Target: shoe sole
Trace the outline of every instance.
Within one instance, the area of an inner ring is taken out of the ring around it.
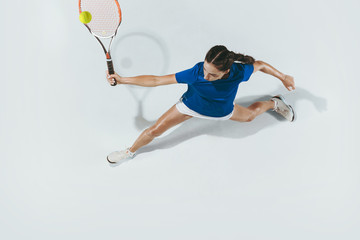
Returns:
[[[121,161],[117,162],[112,162],[108,159],[108,155],[107,157],[107,161],[111,164],[117,164]],[[132,156],[131,160],[133,158]],[[134,154],[134,156],[135,156],[135,155]],[[125,162],[125,161],[124,160],[124,162]]]
[[[112,164],[115,164],[117,162],[111,162],[108,158],[107,156],[107,161]]]
[[[296,119],[296,115],[294,110],[291,105],[286,102],[285,98],[281,95],[276,95],[278,96],[274,96],[274,98],[278,98],[286,104],[291,110],[293,114],[293,117],[291,121],[289,122],[294,122]]]

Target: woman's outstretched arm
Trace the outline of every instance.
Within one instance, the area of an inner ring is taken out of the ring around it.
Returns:
[[[141,86],[146,87],[154,87],[164,85],[173,84],[177,83],[175,76],[175,74],[166,75],[162,76],[146,75],[137,76],[133,77],[122,77],[115,73],[111,75],[107,74],[107,79],[110,84],[114,83],[114,79],[116,80],[117,84],[128,84]]]
[[[254,65],[253,63],[254,69],[254,74],[256,71],[260,71],[271,75],[278,78],[278,79],[282,81],[283,85],[290,91],[295,90],[295,86],[294,79],[292,76],[284,74],[279,71],[267,63],[266,63],[262,61],[255,61]]]

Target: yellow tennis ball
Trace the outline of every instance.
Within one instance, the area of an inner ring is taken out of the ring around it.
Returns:
[[[91,14],[89,14],[91,13],[87,11],[83,11],[79,16],[79,20],[83,23],[86,24],[90,22],[92,18]]]

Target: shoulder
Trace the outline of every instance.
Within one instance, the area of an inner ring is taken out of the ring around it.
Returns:
[[[197,62],[192,68],[176,73],[175,76],[178,83],[184,83],[191,84],[195,82],[197,78],[197,77],[202,69],[203,65],[203,62]]]
[[[235,76],[237,76],[239,77],[241,82],[246,81],[248,80],[253,73],[254,71],[254,65],[252,64],[245,64],[236,62],[232,65],[235,65],[235,71],[237,71]]]
[[[197,70],[199,70],[203,68],[204,62],[199,62],[195,64],[193,68]]]
[[[233,66],[234,65],[235,65],[235,69],[241,72],[244,72],[248,74],[250,73],[251,75],[254,71],[255,73],[255,65],[254,65],[256,62],[253,64],[245,64],[237,62],[234,62]]]

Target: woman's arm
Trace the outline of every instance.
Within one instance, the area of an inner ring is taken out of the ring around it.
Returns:
[[[262,61],[255,61],[254,65],[253,63],[254,69],[254,74],[256,71],[260,71],[271,75],[280,79],[286,88],[290,91],[295,90],[295,86],[294,79],[292,76],[284,74],[279,71],[267,63],[266,63]]]
[[[107,74],[107,79],[110,84],[114,83],[114,79],[116,80],[117,84],[128,84],[141,86],[148,87],[154,87],[164,85],[173,84],[177,83],[175,76],[175,74],[166,75],[164,76],[144,75],[133,77],[122,77],[115,73],[116,74],[110,75]]]

